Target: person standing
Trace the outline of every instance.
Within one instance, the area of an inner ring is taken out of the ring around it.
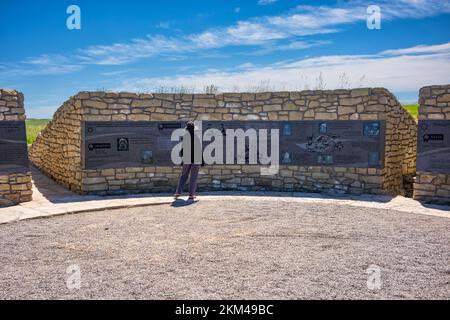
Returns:
[[[183,138],[181,156],[183,157],[182,170],[174,197],[177,200],[181,195],[189,176],[189,200],[194,200],[196,196],[197,180],[200,167],[204,165],[203,160],[201,134],[200,129],[196,127],[193,121],[188,121]]]

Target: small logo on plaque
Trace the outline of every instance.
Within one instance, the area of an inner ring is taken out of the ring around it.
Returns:
[[[181,128],[182,127],[181,123],[159,123],[158,125],[158,129],[161,130],[168,129],[172,129],[172,130]]]
[[[328,128],[327,123],[320,123],[319,126],[319,133],[322,134],[326,134],[328,130]]]
[[[423,136],[423,140],[424,142],[435,141],[443,141],[444,139],[444,135],[442,134],[426,134],[424,135]]]
[[[93,151],[95,149],[109,149],[111,148],[111,144],[109,143],[91,143],[93,144],[89,144],[88,147],[89,151]]]
[[[128,138],[121,138],[117,139],[117,151],[129,151],[129,142]]]

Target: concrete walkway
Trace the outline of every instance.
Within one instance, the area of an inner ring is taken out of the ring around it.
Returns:
[[[146,194],[119,196],[81,196],[67,190],[59,185],[36,169],[32,167],[33,181],[33,201],[25,203],[12,207],[0,208],[0,224],[13,222],[21,220],[85,212],[155,205],[165,205],[172,204],[173,200],[171,194]],[[225,197],[229,197],[233,199],[260,200],[285,201],[294,202],[334,204],[369,208],[382,209],[444,217],[450,218],[450,206],[430,205],[421,203],[412,199],[399,196],[395,197],[370,195],[333,197],[319,194],[302,193],[254,192],[209,192],[201,194],[200,201],[216,201]]]

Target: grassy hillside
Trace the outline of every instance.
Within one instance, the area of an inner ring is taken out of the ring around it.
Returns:
[[[418,115],[418,110],[419,106],[418,104],[415,104],[411,105],[403,105],[403,106],[417,121]]]
[[[42,131],[50,120],[48,119],[27,119],[26,121],[27,141],[28,144],[32,144],[36,139],[37,135]]]

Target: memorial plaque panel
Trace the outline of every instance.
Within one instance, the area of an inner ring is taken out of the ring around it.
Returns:
[[[418,141],[417,168],[418,171],[424,171],[440,173],[450,173],[450,121],[446,120],[419,120]]]
[[[228,122],[214,121],[203,121],[203,129],[214,128],[224,132],[228,129],[234,129],[241,128],[245,131],[249,129],[279,129],[280,165],[322,166],[367,167],[382,168],[384,164],[384,137],[385,125],[384,121],[345,121],[341,120],[331,121],[305,120],[303,121],[232,121]],[[268,149],[270,152],[270,138],[268,138]]]
[[[380,168],[384,167],[384,136],[385,126],[384,121],[313,121],[203,121],[202,128],[204,132],[211,128],[219,129],[225,137],[227,129],[241,129],[245,131],[249,129],[255,129],[259,139],[258,129],[267,129],[269,134],[271,129],[279,129],[280,141],[280,152],[279,157],[281,165],[324,166],[368,167]],[[83,129],[84,141],[84,163],[85,169],[136,167],[148,165],[165,166],[173,166],[171,159],[171,150],[178,142],[169,141],[173,130],[185,126],[186,122],[85,122]],[[247,140],[244,150],[245,154],[246,164],[249,164],[249,153],[250,147]],[[237,141],[234,145],[235,163],[237,163]],[[270,135],[268,135],[268,149],[270,155]],[[224,138],[224,156],[226,146]],[[205,146],[211,142],[204,142]]]
[[[85,169],[117,168],[128,167],[139,167],[147,165],[168,166],[173,165],[171,159],[171,150],[178,143],[170,141],[171,134],[175,129],[184,127],[186,123],[178,122],[85,122],[83,128],[83,161]]]
[[[27,147],[25,121],[0,121],[0,174],[17,173],[25,172],[29,171],[28,152]]]

